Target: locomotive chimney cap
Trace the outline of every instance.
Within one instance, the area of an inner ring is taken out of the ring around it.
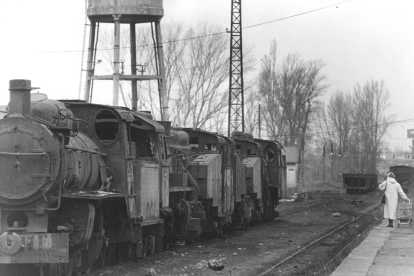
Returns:
[[[29,90],[40,89],[37,87],[31,87],[31,82],[30,80],[20,79],[9,80],[9,90]]]
[[[7,116],[12,117],[31,116],[31,107],[30,98],[31,98],[30,94],[31,90],[36,89],[35,87],[31,87],[31,80],[18,79],[14,79],[9,81],[10,100],[9,105]]]

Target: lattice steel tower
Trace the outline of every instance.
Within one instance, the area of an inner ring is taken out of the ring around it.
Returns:
[[[228,136],[231,136],[232,133],[236,131],[240,132],[240,131],[244,132],[244,100],[243,69],[242,39],[242,21],[241,0],[232,0],[231,19],[231,39],[230,73],[229,102]]]

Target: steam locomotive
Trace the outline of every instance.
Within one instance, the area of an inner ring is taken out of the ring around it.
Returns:
[[[37,264],[40,275],[70,275],[87,271],[96,263],[106,263],[122,259],[153,254],[178,242],[191,242],[202,236],[219,235],[224,232],[259,224],[277,216],[276,208],[281,194],[281,184],[286,176],[282,147],[278,142],[258,139],[247,133],[234,133],[231,138],[197,129],[171,127],[171,123],[154,121],[150,113],[133,111],[127,108],[93,104],[82,101],[58,101],[48,99],[46,95],[39,93],[31,94],[32,86],[30,80],[10,80],[10,101],[6,117],[0,120],[0,265],[2,269],[23,264]]]

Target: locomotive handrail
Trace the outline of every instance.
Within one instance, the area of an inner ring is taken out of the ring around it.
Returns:
[[[46,152],[36,153],[25,153],[13,152],[15,153],[11,152],[0,152],[0,155],[4,155],[21,156],[44,156],[48,154]]]
[[[56,207],[54,208],[46,208],[43,210],[48,211],[56,211],[60,209],[62,198],[62,186],[64,186],[66,181],[66,179],[64,179],[64,175],[65,174],[61,173],[59,181],[58,198],[58,203]],[[60,140],[60,156],[63,156],[64,142],[64,138],[63,134],[59,133],[58,136]],[[64,166],[64,158],[60,158],[60,168],[63,168]]]
[[[86,124],[90,124],[86,121],[78,118],[74,118],[68,117],[66,115],[66,119],[79,122],[82,122]]]
[[[39,118],[34,117],[24,114],[23,115],[24,117],[32,120],[37,122],[41,124],[47,125],[48,127],[52,127],[54,126],[47,121]]]
[[[66,149],[77,151],[87,152],[88,153],[95,154],[103,156],[105,156],[108,154],[98,152],[96,151],[87,150],[79,148],[69,147],[70,146],[65,146],[65,150]]]

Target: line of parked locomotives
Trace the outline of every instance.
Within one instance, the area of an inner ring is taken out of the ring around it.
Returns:
[[[218,235],[224,232],[259,224],[277,216],[275,209],[279,201],[281,183],[286,175],[281,146],[278,142],[253,138],[249,133],[235,133],[231,138],[196,129],[171,127],[170,122],[155,122],[149,113],[132,111],[126,108],[92,104],[81,101],[57,101],[48,99],[43,94],[30,94],[30,85],[21,80],[10,81],[10,101],[7,116],[0,121],[0,264],[40,264],[41,274],[54,275],[69,275],[86,271],[96,262],[106,262],[151,254],[179,241],[190,242],[202,236]]]

